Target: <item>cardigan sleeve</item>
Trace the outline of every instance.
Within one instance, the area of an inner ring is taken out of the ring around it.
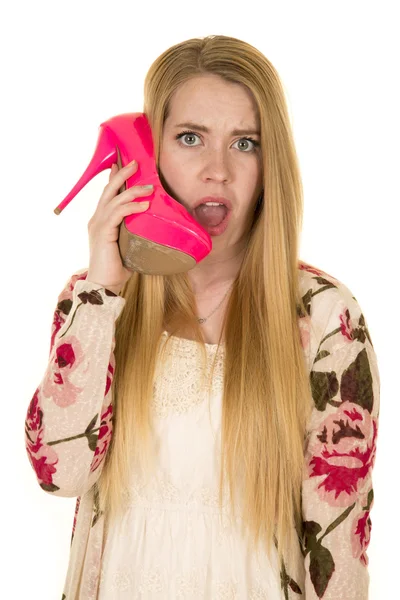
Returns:
[[[364,316],[356,299],[349,293],[340,299],[331,315],[327,329],[319,345],[310,373],[313,408],[307,432],[305,452],[305,471],[302,491],[303,531],[303,551],[305,562],[305,597],[309,600],[320,598],[327,600],[367,600],[369,583],[367,547],[370,539],[371,523],[370,513],[373,502],[372,470],[375,460],[379,410],[380,381],[377,360]]]
[[[25,423],[25,444],[29,459],[39,484],[44,491],[59,496],[69,497],[80,496],[90,489],[100,475],[112,433],[112,384],[115,366],[114,354],[115,338],[115,322],[125,304],[125,299],[98,285],[86,280],[87,268],[72,274],[59,296],[52,322],[49,358],[47,368],[41,381],[34,393],[28,408]]]

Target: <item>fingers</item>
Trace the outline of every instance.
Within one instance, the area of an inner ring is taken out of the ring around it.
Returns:
[[[144,185],[142,186],[134,186],[131,188],[129,188],[117,196],[116,201],[119,204],[123,204],[130,203],[133,199],[144,196],[150,196],[153,192],[153,186],[148,186]]]
[[[118,193],[127,179],[139,168],[136,161],[133,162],[135,163],[127,165],[121,169],[114,163],[111,168],[109,176],[109,182],[105,187],[99,202],[99,206],[107,206],[111,201],[115,200],[119,205],[130,201],[137,197],[149,195],[153,192],[153,186],[133,186],[119,193]]]
[[[109,183],[113,182],[112,183],[116,189],[116,192],[123,185],[127,178],[137,171],[138,165],[136,161],[133,161],[133,164],[131,163],[120,169],[118,169],[118,166],[114,163],[111,168],[109,179]],[[116,176],[114,179],[114,174]],[[115,187],[114,185],[115,180]]]
[[[124,217],[133,214],[137,214],[146,211],[149,207],[149,202],[136,202],[134,203],[130,203],[115,207],[112,211],[108,214],[103,215],[103,219],[102,223],[109,228],[118,227],[121,223]]]
[[[115,163],[113,164],[112,164],[109,176],[109,183],[116,172],[116,167]]]
[[[128,165],[120,169],[118,168],[117,164],[113,163],[110,170],[108,183],[105,187],[102,196],[100,200],[102,202],[107,202],[111,200],[115,196],[116,196],[128,177],[132,175],[136,171],[138,167],[136,161],[134,164]]]
[[[118,228],[125,216],[146,211],[150,205],[150,201],[132,201],[136,198],[143,196],[150,196],[153,192],[153,186],[133,186],[118,194],[119,190],[124,182],[137,168],[137,164],[118,169],[118,165],[113,164],[109,176],[109,183],[105,187],[94,214],[88,224],[89,234],[91,240],[101,236],[108,242],[118,240]]]

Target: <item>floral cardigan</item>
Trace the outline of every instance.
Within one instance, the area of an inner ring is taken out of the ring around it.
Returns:
[[[371,473],[375,460],[379,407],[380,382],[377,360],[364,316],[356,299],[342,282],[304,262],[299,262],[299,282],[306,309],[305,315],[298,306],[299,331],[310,378],[313,408],[307,429],[302,493],[303,535],[299,551],[301,565],[281,564],[282,599],[367,600],[369,583],[367,550],[371,528],[370,512],[374,500]],[[59,296],[53,319],[48,367],[29,404],[25,425],[26,449],[39,484],[44,491],[56,496],[77,497],[72,533],[69,565],[62,598],[66,600],[95,600],[98,591],[105,520],[99,509],[96,486],[112,434],[112,384],[114,371],[115,323],[126,302],[124,298],[86,279],[87,268],[73,274]]]

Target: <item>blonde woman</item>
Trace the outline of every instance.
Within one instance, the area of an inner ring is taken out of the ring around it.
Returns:
[[[281,81],[273,65],[253,46],[232,37],[211,36],[178,43],[155,60],[146,77],[144,111],[152,127],[158,168],[165,189],[189,211],[212,236],[212,252],[187,273],[167,276],[133,274],[122,266],[117,244],[118,227],[124,216],[147,208],[130,200],[145,194],[133,186],[129,196],[118,191],[138,165],[113,169],[88,228],[90,247],[90,266],[71,275],[60,295],[54,315],[48,368],[29,405],[26,422],[26,447],[41,488],[54,496],[77,497],[64,599],[250,599],[365,600],[368,595],[368,547],[373,499],[371,472],[375,460],[380,382],[376,356],[362,309],[349,289],[336,278],[298,259],[303,207],[301,178]],[[215,198],[223,207],[205,203]]]

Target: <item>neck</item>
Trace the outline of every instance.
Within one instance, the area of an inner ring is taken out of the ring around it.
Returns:
[[[235,279],[240,269],[244,257],[245,245],[239,242],[233,246],[219,250],[214,248],[208,256],[187,273],[194,293],[198,297],[208,297],[226,289]]]

